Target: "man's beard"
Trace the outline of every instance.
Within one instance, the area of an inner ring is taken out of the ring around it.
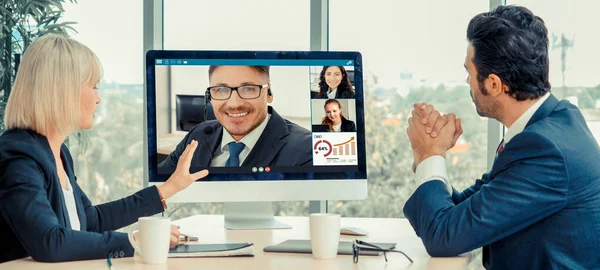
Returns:
[[[475,104],[476,110],[479,116],[497,119],[497,115],[499,110],[499,104],[488,96],[489,92],[488,91],[483,83],[479,83],[479,90],[482,94],[480,99],[476,98],[471,88],[470,94],[472,98],[473,103]]]

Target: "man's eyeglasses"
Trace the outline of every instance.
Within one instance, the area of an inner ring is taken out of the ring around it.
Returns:
[[[356,240],[353,244],[353,259],[354,263],[358,263],[358,258],[361,250],[366,251],[372,251],[383,252],[384,257],[386,262],[388,261],[387,258],[386,253],[389,252],[395,252],[403,254],[412,264],[414,262],[413,261],[408,255],[401,251],[393,249],[386,249],[360,240]]]
[[[237,87],[219,86],[212,86],[207,88],[208,93],[212,100],[228,100],[231,96],[233,91],[236,91],[241,99],[255,99],[259,97],[262,91],[261,90],[269,87],[269,84],[258,85],[252,84],[246,84]]]

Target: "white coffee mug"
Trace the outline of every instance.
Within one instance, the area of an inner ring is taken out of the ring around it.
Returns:
[[[131,244],[134,248],[143,258],[144,263],[149,264],[158,264],[165,263],[167,259],[169,250],[171,230],[171,219],[164,217],[140,217],[137,223],[130,226],[128,233],[128,237]],[[133,229],[139,222],[139,232],[137,236],[140,242],[140,246],[138,246],[133,238]]]
[[[314,214],[310,214],[309,218],[310,226],[310,238],[313,257],[317,259],[331,259],[336,258],[339,246],[340,230],[340,215],[331,213],[316,213]]]

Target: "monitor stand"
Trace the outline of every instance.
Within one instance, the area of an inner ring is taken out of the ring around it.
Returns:
[[[292,226],[275,220],[273,213],[272,202],[226,202],[224,205],[224,219],[226,228],[232,230],[247,230],[270,229],[291,229]]]

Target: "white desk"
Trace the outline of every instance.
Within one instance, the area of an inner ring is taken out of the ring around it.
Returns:
[[[338,255],[336,259],[326,260],[316,260],[309,254],[273,253],[263,251],[264,247],[282,242],[288,239],[309,239],[309,225],[307,217],[276,217],[281,221],[292,225],[294,229],[266,230],[249,230],[237,231],[224,229],[223,216],[198,215],[173,222],[181,227],[181,232],[199,237],[201,243],[253,242],[255,246],[255,257],[205,258],[169,258],[166,264],[160,265],[145,265],[140,257],[113,259],[113,270],[124,269],[167,269],[171,270],[188,269],[286,269],[325,269],[330,270],[349,269],[463,269],[471,260],[471,252],[460,257],[444,258],[431,258],[426,252],[423,245],[406,219],[352,218],[342,218],[342,226],[360,227],[368,231],[369,235],[359,239],[374,242],[397,242],[396,249],[404,251],[415,261],[411,264],[402,254],[394,253],[388,253],[388,262],[386,263],[383,256],[360,256],[358,264],[354,264],[351,255]],[[23,270],[36,269],[58,269],[62,270],[75,269],[89,270],[94,269],[108,269],[106,259],[60,263],[41,263],[35,262],[30,258],[0,264],[0,269],[4,270],[13,269]],[[352,236],[342,236],[341,240],[351,240],[357,238]]]
[[[157,139],[157,153],[164,155],[168,155],[175,150],[177,146],[183,139],[187,133],[182,132],[178,132],[176,133],[171,133],[167,134],[159,135]]]

